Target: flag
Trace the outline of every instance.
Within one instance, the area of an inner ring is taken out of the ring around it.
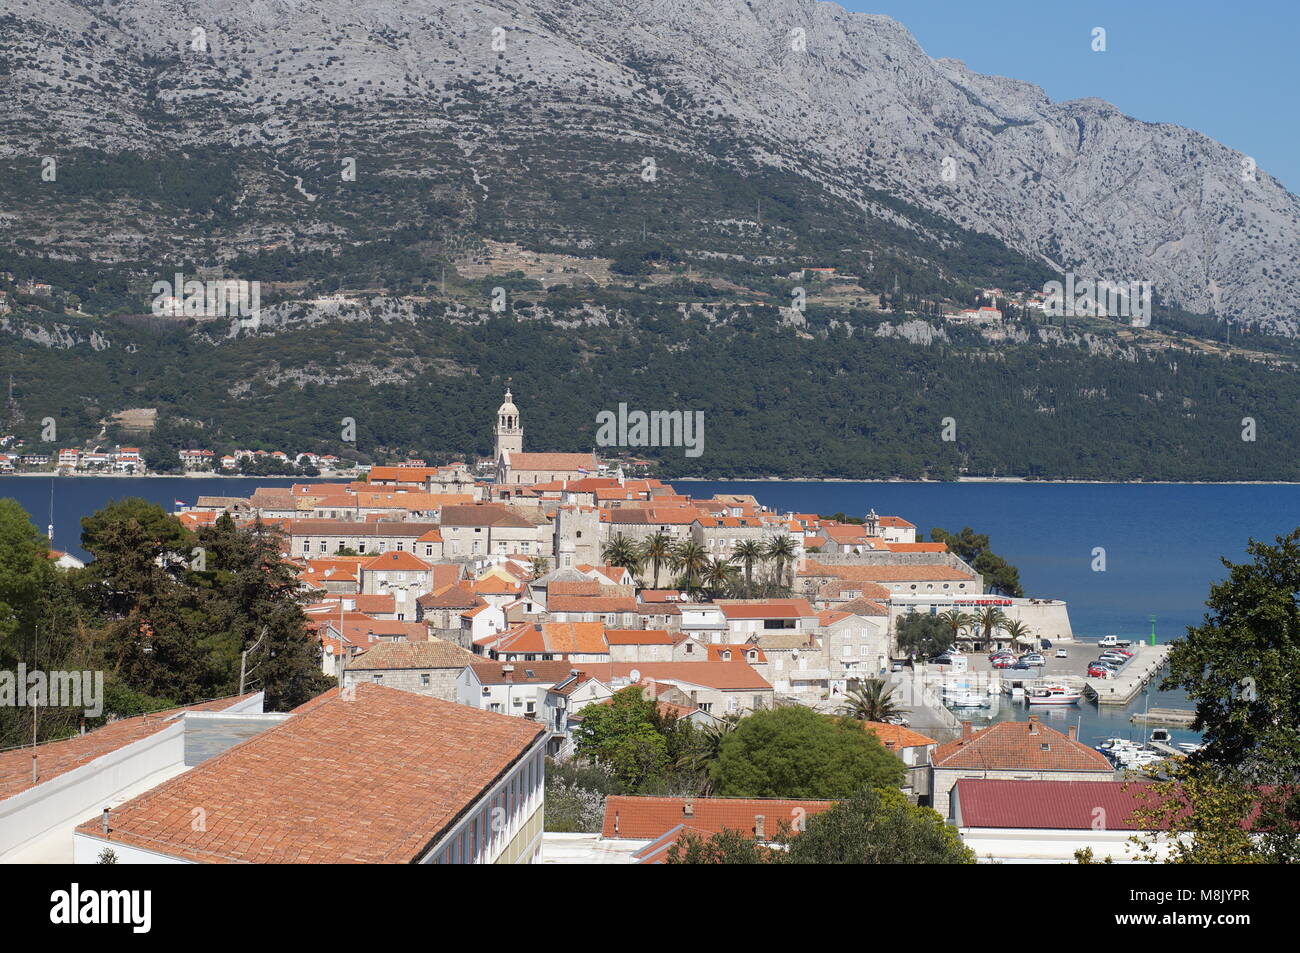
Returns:
[[[179,500],[174,500],[174,507],[178,508],[185,506],[184,502]]]

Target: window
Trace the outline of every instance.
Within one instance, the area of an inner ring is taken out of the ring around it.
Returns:
[[[431,684],[431,675],[427,673],[422,673],[420,677],[422,687],[429,687]]]
[[[318,551],[321,553],[326,553],[328,550],[328,545],[326,541],[322,540],[319,544]]]
[[[382,674],[374,674],[373,677],[373,682],[376,684],[382,684],[383,678]]]
[[[425,556],[433,556],[433,548],[432,544],[426,544],[425,549]]]
[[[358,554],[365,554],[367,550],[367,545],[364,541],[358,543]]]

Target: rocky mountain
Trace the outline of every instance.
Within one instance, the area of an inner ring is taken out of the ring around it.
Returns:
[[[973,73],[958,61],[930,59],[900,23],[807,0],[143,0],[4,0],[0,7],[0,171],[8,185],[0,249],[84,263],[122,263],[131,274],[163,273],[180,261],[230,264],[247,277],[304,267],[314,252],[346,267],[373,246],[381,264],[406,254],[414,278],[429,278],[458,245],[490,239],[578,255],[658,242],[695,266],[705,263],[832,262],[924,293],[927,279],[1040,283],[1056,271],[1119,281],[1148,280],[1165,303],[1290,335],[1300,334],[1300,200],[1230,147],[1178,126],[1139,122],[1098,99],[1055,103],[1033,84]]]

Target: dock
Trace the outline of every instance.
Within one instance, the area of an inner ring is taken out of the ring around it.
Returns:
[[[1086,689],[1085,694],[1101,705],[1111,705],[1126,706],[1145,689],[1159,674],[1166,664],[1170,649],[1169,645],[1156,645],[1136,644],[1130,647],[1135,654],[1114,678],[1086,678],[1084,682]]]
[[[1195,719],[1195,711],[1181,709],[1153,708],[1148,711],[1134,713],[1130,719],[1131,723],[1150,725],[1169,725],[1177,727],[1190,727]]]

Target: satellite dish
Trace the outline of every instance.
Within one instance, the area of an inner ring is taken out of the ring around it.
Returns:
[[[640,671],[634,668],[630,671],[629,676],[630,679],[633,683],[641,681],[641,676]]]

